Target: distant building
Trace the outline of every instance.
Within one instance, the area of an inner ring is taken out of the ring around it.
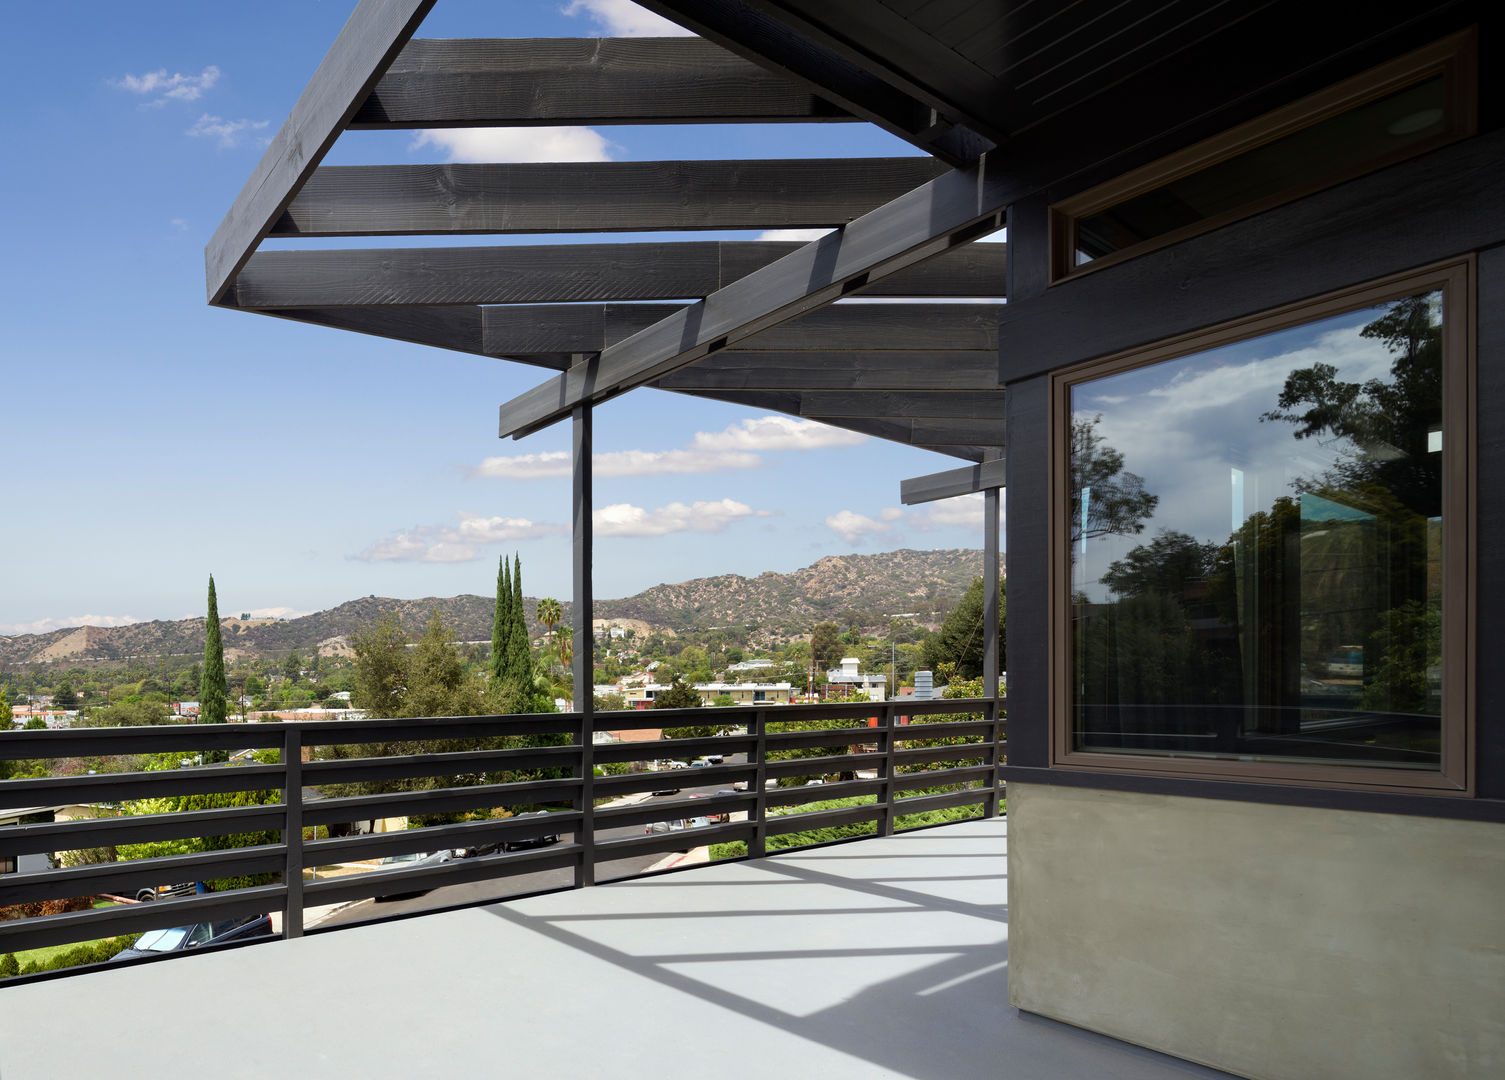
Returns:
[[[855,692],[865,693],[870,701],[885,701],[887,696],[887,674],[882,672],[872,673],[860,673],[859,668],[859,659],[852,657],[842,658],[840,666],[827,671],[827,681],[833,692],[832,697]]]

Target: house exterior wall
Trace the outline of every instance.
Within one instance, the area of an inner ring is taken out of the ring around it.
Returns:
[[[1505,830],[1492,823],[1035,784],[1009,784],[1010,1003],[1016,1007],[1260,1080],[1464,1078],[1505,1074]]]

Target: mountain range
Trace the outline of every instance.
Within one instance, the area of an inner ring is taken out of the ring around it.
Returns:
[[[904,549],[883,553],[828,556],[791,573],[768,571],[753,577],[730,574],[654,586],[630,597],[595,602],[596,623],[615,623],[642,632],[679,632],[741,626],[752,645],[808,635],[816,623],[829,620],[873,630],[887,625],[887,616],[903,613],[934,628],[983,568],[980,549],[920,550]],[[350,634],[392,611],[405,628],[415,636],[435,609],[459,641],[490,641],[494,598],[466,594],[448,598],[392,599],[372,595],[298,618],[284,620],[223,618],[221,622],[227,660],[248,659],[292,651],[347,654]],[[130,659],[202,655],[205,635],[203,618],[145,622],[110,628],[87,626],[0,638],[0,665],[120,662]],[[544,630],[535,618],[537,598],[524,599],[534,637]],[[567,623],[572,604],[561,601]]]

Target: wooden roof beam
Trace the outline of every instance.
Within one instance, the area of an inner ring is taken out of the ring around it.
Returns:
[[[938,176],[946,167],[930,158],[915,158],[413,165],[324,167],[315,171],[271,230],[271,236],[306,236],[549,233],[838,226]]]
[[[1002,213],[1013,191],[984,158],[977,168],[952,171],[749,274],[571,369],[561,376],[503,405],[500,414],[500,434],[520,436],[567,417],[574,405],[597,402],[648,383],[740,341],[860,289],[872,290],[887,279],[961,245],[970,253],[1000,246],[968,243],[1000,227]]]
[[[969,467],[944,471],[901,481],[900,502],[911,505],[1006,487],[1006,462],[1002,456]]]
[[[1001,306],[995,303],[960,304],[894,303],[841,303],[814,310],[728,348],[773,351],[868,351],[891,350],[926,351],[949,350],[990,351],[998,348],[997,324]],[[489,306],[483,309],[483,348],[488,354],[513,356],[534,353],[599,352],[681,309],[683,305],[641,303]]]
[[[389,63],[401,51],[436,0],[361,0],[331,47],[205,249],[208,299],[213,305],[221,302],[234,278],[273,224],[280,218],[295,191],[325,156]]]
[[[771,72],[705,39],[678,36],[674,38],[613,38],[415,40],[408,43],[362,103],[349,125],[354,130],[488,126],[810,122],[851,121],[859,119],[799,82]]]
[[[260,251],[253,256],[239,274],[226,302],[242,308],[334,307],[376,305],[437,305],[681,299],[707,296],[735,288],[740,281],[803,250],[799,243],[746,241],[662,242],[336,250]],[[1003,291],[1005,253],[1000,244],[983,244],[955,250],[920,266],[918,260],[862,288],[865,296],[995,296]],[[820,277],[826,269],[806,268]]]

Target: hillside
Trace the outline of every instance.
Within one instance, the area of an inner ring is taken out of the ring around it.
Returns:
[[[788,573],[769,571],[752,578],[731,574],[655,586],[628,598],[596,601],[597,620],[633,620],[670,631],[739,625],[757,629],[758,638],[783,638],[808,634],[814,623],[830,620],[844,623],[848,612],[856,612],[863,627],[880,628],[885,614],[914,612],[918,621],[934,625],[982,569],[981,551],[961,549],[927,551],[907,550],[825,557],[810,566]],[[493,598],[463,594],[450,598],[395,599],[370,596],[289,621],[225,618],[221,625],[227,656],[233,660],[292,651],[343,653],[350,634],[391,611],[415,634],[436,608],[459,640],[490,641]],[[203,654],[204,620],[194,619],[155,621],[112,628],[76,627],[39,634],[0,637],[0,665],[57,664]],[[537,599],[526,599],[532,634],[543,633],[533,617]],[[570,603],[562,604],[568,620]]]

